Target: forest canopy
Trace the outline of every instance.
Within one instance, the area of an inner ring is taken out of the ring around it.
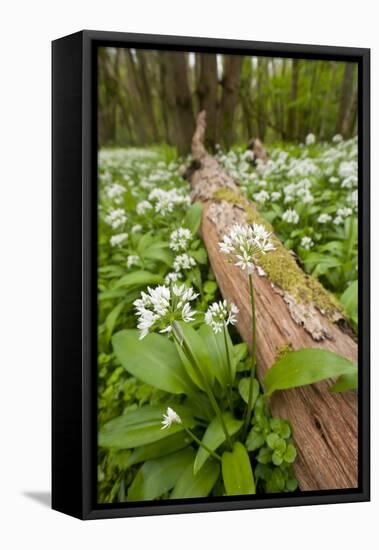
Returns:
[[[166,143],[175,146],[180,154],[188,153],[194,129],[196,113],[205,108],[207,114],[207,146],[213,149],[217,143],[225,150],[236,144],[245,144],[256,137],[267,143],[282,141],[302,142],[310,132],[320,140],[330,141],[336,133],[347,139],[357,134],[357,107],[358,85],[356,64],[336,61],[193,53],[119,48],[100,48],[98,58],[99,78],[98,95],[99,146],[140,146]]]

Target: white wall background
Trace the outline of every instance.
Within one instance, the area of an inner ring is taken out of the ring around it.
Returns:
[[[357,504],[100,521],[83,523],[52,511],[39,501],[47,498],[50,482],[50,73],[50,40],[84,28],[123,31],[368,47],[372,47],[372,153],[373,213],[377,209],[378,146],[379,43],[375,1],[327,0],[308,1],[300,0],[229,1],[181,0],[101,1],[97,0],[27,1],[2,2],[1,12],[0,115],[1,164],[0,218],[1,230],[0,262],[1,292],[0,463],[0,545],[5,549],[121,548],[190,549],[270,548],[312,549],[342,547],[347,550],[365,546],[373,549],[378,541],[377,524],[379,515],[378,486],[377,420],[379,399],[373,390],[373,503]],[[376,289],[377,259],[373,256],[373,299],[379,297]],[[378,217],[373,215],[373,241],[375,249]],[[373,334],[374,341],[379,321],[374,309]],[[373,371],[374,384],[378,378]]]

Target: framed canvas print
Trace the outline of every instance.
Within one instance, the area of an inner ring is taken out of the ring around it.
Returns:
[[[53,41],[53,413],[52,486],[53,508],[83,519],[363,501],[369,497],[369,49],[84,31]]]

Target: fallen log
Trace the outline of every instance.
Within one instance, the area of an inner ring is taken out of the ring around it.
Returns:
[[[338,303],[321,285],[317,280],[303,272],[292,255],[273,234],[273,239],[276,250],[262,257],[253,275],[256,300],[257,332],[257,374],[261,382],[266,372],[284,350],[316,347],[333,351],[357,362],[357,344]],[[291,422],[298,453],[294,467],[301,491],[354,488],[358,485],[357,396],[353,391],[336,394],[329,392],[331,380],[291,390],[275,392],[269,401],[272,413]],[[197,124],[192,142],[192,154],[195,167],[190,176],[192,200],[204,202],[201,230],[212,268],[224,298],[235,303],[239,307],[238,331],[251,348],[251,315],[247,277],[241,270],[228,262],[226,256],[220,253],[218,243],[233,223],[262,223],[272,231],[272,227],[261,218],[254,204],[243,197],[233,178],[229,177],[214,157],[208,154],[203,144],[206,124],[204,111],[198,115]]]

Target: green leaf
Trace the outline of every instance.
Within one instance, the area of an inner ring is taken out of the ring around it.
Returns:
[[[222,456],[222,475],[227,496],[235,495],[254,494],[256,491],[254,478],[248,453],[245,447],[240,442],[236,442],[233,446],[233,452],[224,452]]]
[[[311,349],[304,348],[298,351],[290,352],[276,362],[268,371],[264,379],[264,385],[267,396],[271,395],[274,391],[288,389],[314,383],[329,378],[335,377],[346,374],[354,374],[358,366],[351,361],[333,352],[317,348]]]
[[[202,247],[197,250],[191,251],[190,255],[199,263],[203,265],[206,265],[208,261],[208,258],[206,250]]]
[[[171,267],[174,257],[172,253],[168,248],[168,244],[161,242],[155,242],[145,250],[141,256],[145,259],[149,259],[162,262],[168,266]]]
[[[214,380],[214,376],[211,359],[204,341],[200,334],[196,331],[188,324],[184,322],[180,322],[174,321],[174,329],[178,337],[182,343],[182,345],[175,342],[176,348],[189,377],[200,389],[204,390],[205,388],[202,378],[206,379],[211,386]]]
[[[248,353],[248,348],[247,344],[243,342],[243,343],[238,344],[233,346],[233,354],[237,365],[240,361],[242,361],[247,357]]]
[[[250,378],[246,377],[241,379],[239,383],[238,388],[240,394],[245,403],[249,403],[248,402],[250,383]],[[260,391],[259,383],[257,379],[253,379],[252,384],[252,409],[254,406]]]
[[[195,202],[187,211],[183,223],[184,227],[188,227],[195,236],[200,226],[201,221],[202,209],[202,203]]]
[[[340,298],[340,302],[344,307],[349,317],[353,320],[355,324],[358,324],[358,280],[352,282],[345,291]]]
[[[342,375],[338,378],[334,385],[330,387],[330,392],[340,392],[357,389],[358,385],[358,371],[357,368],[355,373]]]
[[[235,380],[236,366],[235,358],[233,354],[233,346],[228,331],[226,331],[226,337],[231,367],[231,374],[229,371],[228,361],[226,352],[224,336],[223,332],[215,334],[209,325],[204,324],[199,328],[199,333],[203,339],[210,356],[212,372],[224,389]]]
[[[119,449],[128,449],[152,443],[165,438],[183,430],[183,424],[174,423],[169,429],[162,429],[162,419],[167,407],[162,405],[158,406],[148,405],[132,411],[128,411],[106,423],[100,431],[98,441],[100,447],[114,448]],[[175,406],[175,409],[182,419],[186,426],[190,427],[196,424],[188,410],[182,406]]]
[[[204,283],[203,288],[203,290],[205,294],[209,294],[211,295],[215,293],[218,287],[217,288],[217,283],[214,281],[208,280]]]
[[[288,463],[292,463],[295,461],[297,454],[296,448],[295,448],[293,444],[289,443],[283,456],[284,460]]]
[[[246,441],[246,444],[248,451],[254,451],[263,446],[265,442],[264,436],[260,433],[256,432],[253,428],[249,434]]]
[[[149,501],[155,499],[171,490],[175,485],[185,469],[193,463],[194,451],[191,447],[178,452],[173,453],[161,458],[145,462],[138,472],[131,485],[128,491],[127,502],[145,500]]]
[[[202,441],[209,449],[213,451],[217,449],[221,444],[225,442],[225,434],[223,430],[222,425],[218,417],[215,417],[209,425],[204,434]],[[222,414],[229,436],[232,436],[239,431],[243,423],[243,421],[235,419],[229,411]],[[210,455],[203,447],[199,447],[194,464],[194,473],[196,474],[202,467]]]
[[[113,347],[117,358],[125,369],[134,376],[140,380],[152,386],[174,394],[183,393],[190,393],[194,388],[183,366],[181,359],[177,352],[174,344],[165,337],[161,335],[153,333],[149,334],[142,340],[139,339],[139,331],[134,329],[121,331],[115,334],[112,339]]]
[[[220,468],[218,464],[215,460],[208,460],[202,469],[196,474],[194,474],[192,462],[183,472],[176,484],[170,496],[170,499],[181,498],[188,498],[205,497],[209,495],[219,476],[220,472]]]
[[[108,315],[105,320],[106,336],[106,342],[108,343],[110,340],[115,326],[118,318],[125,305],[124,301],[122,301],[118,303]]]
[[[137,270],[127,274],[120,278],[115,285],[113,289],[126,288],[137,288],[149,285],[157,284],[162,283],[163,279],[160,275],[154,274],[148,271],[141,270]]]
[[[186,431],[181,431],[152,443],[138,447],[134,450],[128,458],[125,467],[126,468],[147,460],[156,459],[189,446],[192,441]]]

